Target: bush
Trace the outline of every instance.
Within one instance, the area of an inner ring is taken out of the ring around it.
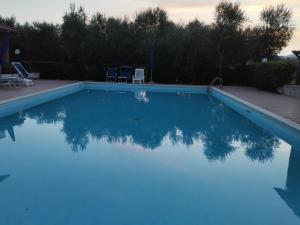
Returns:
[[[164,65],[160,65],[160,67],[156,68],[153,73],[153,77],[155,82],[162,83],[177,83],[181,84],[204,85],[208,85],[214,78],[219,76],[219,66],[202,65],[198,65],[192,68],[185,67],[181,68],[170,68]],[[243,74],[243,67],[232,68],[230,67],[222,67],[222,75],[225,85],[238,85],[242,84]]]
[[[65,68],[63,63],[59,62],[39,61],[21,61],[22,64],[28,72],[36,72],[40,73],[40,78],[43,79],[66,79],[65,72]],[[16,74],[17,72],[11,64],[12,63],[6,63],[3,65],[2,72],[4,74]]]
[[[39,61],[24,61],[22,63],[27,70],[31,72],[39,72],[40,74],[40,78],[45,79],[66,79],[65,74],[65,68],[63,63],[59,62]]]
[[[85,69],[86,72],[85,73],[84,79],[86,80],[93,81],[105,81],[106,77],[106,69],[111,66],[109,66],[102,64],[104,63],[98,62],[100,63],[95,63],[87,65]]]
[[[2,74],[15,74],[17,73],[13,67],[12,67],[11,63],[4,63],[2,66],[2,72],[1,70]]]
[[[250,71],[248,75],[248,84],[252,86],[256,87],[260,89],[273,92],[277,92],[277,89],[285,84],[289,84],[291,82],[293,75],[296,71],[296,67],[295,63],[287,61],[272,61],[270,62],[261,64],[255,64]]]

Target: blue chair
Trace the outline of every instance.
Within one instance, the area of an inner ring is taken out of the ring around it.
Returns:
[[[132,79],[132,72],[133,70],[131,66],[122,66],[120,69],[120,76],[118,77],[118,81],[123,80],[125,80],[127,82]]]
[[[112,80],[116,81],[117,79],[118,73],[117,68],[108,68],[107,71],[106,75],[106,79],[107,81],[112,79]]]

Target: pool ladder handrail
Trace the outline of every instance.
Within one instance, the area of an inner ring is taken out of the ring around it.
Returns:
[[[220,77],[215,77],[210,83],[208,87],[207,86],[207,90],[209,93],[209,89],[214,86],[216,82],[219,82],[217,87],[220,89],[222,89],[223,85],[223,79]]]

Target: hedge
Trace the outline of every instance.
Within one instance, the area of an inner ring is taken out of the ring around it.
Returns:
[[[222,71],[222,75],[225,85],[243,85],[256,87],[260,89],[273,92],[277,92],[277,89],[283,85],[290,83],[296,70],[296,63],[291,61],[271,61],[267,63],[259,63],[249,66],[223,67]],[[106,69],[109,67],[121,67],[117,64],[109,64],[101,63],[89,65],[85,67],[78,63],[73,63],[66,65],[60,62],[23,61],[23,65],[30,71],[35,72],[40,72],[41,79],[59,79],[82,80],[87,80],[104,81]],[[219,76],[219,67],[202,65],[196,66],[192,69],[188,70],[176,70],[170,67],[159,65],[153,70],[153,81],[158,83],[181,84],[207,85],[214,77]],[[133,65],[133,67],[140,67],[145,68],[145,74],[148,81],[150,80],[150,72],[146,65]],[[15,73],[15,72],[10,65],[5,65],[3,68],[3,73]]]
[[[284,84],[288,84],[291,82],[296,71],[296,66],[295,62],[287,61],[271,61],[267,63],[262,63],[253,65],[250,69],[248,75],[248,85],[256,87],[260,89],[273,92],[277,92],[278,88],[284,85]]]

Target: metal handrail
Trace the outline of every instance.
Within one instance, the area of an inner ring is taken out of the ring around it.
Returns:
[[[207,89],[208,92],[210,88],[213,87],[214,84],[218,81],[219,81],[218,88],[221,89],[222,89],[223,85],[223,79],[220,77],[215,77],[210,83]]]

